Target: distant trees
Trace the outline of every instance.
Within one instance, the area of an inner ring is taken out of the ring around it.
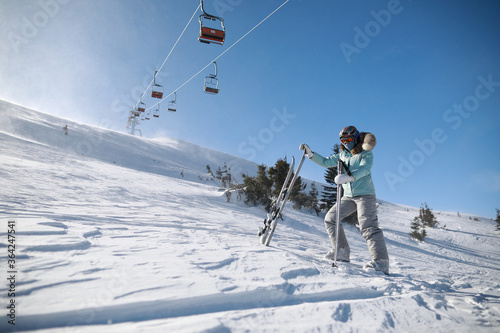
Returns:
[[[268,212],[270,209],[273,198],[278,197],[285,181],[288,172],[290,168],[290,164],[284,159],[278,159],[275,165],[269,168],[262,164],[258,166],[257,176],[255,177],[243,174],[243,187],[246,195],[244,203],[248,205],[263,205]],[[316,213],[319,213],[318,200],[317,196],[318,194],[315,184],[312,184],[311,189],[308,194],[303,193],[307,184],[303,183],[301,177],[299,176],[290,192],[289,198],[294,204],[294,208],[299,209],[303,208],[314,209]]]
[[[281,189],[286,179],[286,177],[290,167],[290,164],[284,159],[279,158],[274,167],[269,168],[267,172],[269,176],[270,182],[270,186],[274,185],[271,191],[273,197],[278,197]]]
[[[319,207],[319,203],[318,196],[319,192],[318,191],[315,183],[314,182],[311,184],[311,188],[309,192],[304,205],[306,209],[313,209],[315,212],[317,216],[321,210]]]
[[[210,166],[207,164],[206,169],[207,167],[207,172],[210,176],[214,178],[215,177],[212,171],[211,170]]]
[[[425,227],[419,215],[419,217],[415,217],[413,221],[411,223],[411,232],[408,234],[412,237],[410,238],[420,241],[424,241],[424,240],[427,235],[427,233],[425,229]]]
[[[421,220],[422,220],[425,227],[431,227],[431,228],[435,227],[439,224],[431,209],[428,207],[427,203],[424,202],[424,207],[421,207],[420,210],[419,216]]]
[[[278,197],[281,189],[286,178],[290,165],[285,159],[278,159],[274,166],[268,168],[264,165],[258,166],[258,174],[254,177],[243,174],[244,181],[242,185],[246,194],[245,203],[249,205],[262,205],[269,211],[272,199]],[[321,193],[321,198],[319,198],[320,193],[315,183],[312,183],[309,192],[304,192],[306,185],[299,176],[293,187],[291,190],[289,198],[294,204],[294,209],[303,209],[314,210],[317,215],[323,210],[328,210],[334,205],[337,200],[337,185],[334,180],[337,174],[337,167],[327,168],[324,176],[327,185],[323,185],[323,190]],[[358,223],[356,212],[350,216],[345,218],[345,222],[355,225]],[[334,154],[340,153],[340,146],[336,143],[332,149]]]
[[[496,218],[495,222],[496,220],[497,226],[497,230],[499,230],[500,232],[500,210],[498,209],[496,209],[496,214],[497,214]]]
[[[337,166],[332,168],[327,168],[324,175],[325,181],[328,185],[323,185],[323,190],[321,196],[321,202],[320,207],[322,210],[326,210],[333,206],[337,199],[337,185],[334,180],[337,174]],[[340,146],[336,143],[333,148],[333,153],[338,154],[340,150]]]
[[[412,230],[409,234],[412,238],[421,241],[423,241],[427,235],[425,228],[428,227],[432,228],[438,225],[438,222],[432,211],[425,202],[419,211],[419,215],[415,217],[411,224],[411,230]]]
[[[337,186],[334,180],[337,174],[337,167],[333,168],[327,168],[324,176],[325,182],[329,185],[323,185],[323,190],[321,194],[321,199],[320,208],[326,210],[333,206],[337,199]]]
[[[272,187],[272,183],[267,174],[267,167],[263,164],[258,166],[257,176],[254,177],[246,175],[243,175],[243,186],[245,194],[245,198],[244,200],[245,204],[255,206],[259,205],[263,205],[268,212],[271,202]]]
[[[243,184],[236,184],[231,175],[231,170],[224,163],[224,167],[218,169],[214,174],[208,164],[206,167],[208,176],[213,180],[216,179],[220,181],[223,187],[232,191],[245,192],[244,201],[245,204],[254,206],[261,205],[269,212],[273,199],[278,197],[286,178],[290,165],[285,158],[281,158],[276,161],[275,165],[269,168],[263,164],[259,165],[256,176],[250,176],[247,174],[242,174],[243,180]],[[337,185],[334,180],[337,174],[337,167],[326,169],[325,176],[325,180],[328,185],[323,185],[323,190],[320,199],[318,189],[315,182],[312,183],[308,192],[305,192],[307,184],[303,182],[301,177],[299,176],[290,192],[289,199],[294,203],[293,207],[299,210],[303,208],[314,211],[318,216],[321,211],[330,209],[335,203],[337,199]],[[356,225],[358,221],[355,213],[345,219],[345,221],[351,224]],[[337,143],[333,148],[333,153],[339,153],[340,147]]]
[[[206,169],[207,169],[207,173],[210,177],[210,179],[207,178],[206,180],[214,180],[214,178],[222,184],[222,190],[225,190],[225,194],[227,199],[227,203],[231,201],[231,193],[234,191],[238,191],[239,184],[237,182],[233,177],[231,173],[231,169],[224,161],[224,166],[217,169],[214,175],[211,169],[210,165],[207,164]],[[200,175],[199,177],[201,180],[202,178]],[[240,195],[238,192],[238,196]]]

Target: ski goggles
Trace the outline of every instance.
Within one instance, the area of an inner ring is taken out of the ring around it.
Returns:
[[[352,142],[353,140],[354,142],[354,137],[351,137],[347,138],[343,138],[340,140],[343,144]]]

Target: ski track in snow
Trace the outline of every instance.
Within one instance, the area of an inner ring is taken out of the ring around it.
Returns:
[[[410,223],[419,209],[380,201],[379,215],[391,258],[391,276],[363,270],[362,265],[369,259],[366,244],[355,227],[345,226],[352,253],[352,263],[340,263],[338,269],[322,259],[329,245],[321,217],[294,210],[288,204],[269,248],[259,244],[257,229],[265,215],[264,210],[237,202],[234,194],[228,204],[218,182],[206,180],[206,164],[213,170],[227,162],[239,160],[240,169],[256,171],[256,164],[175,140],[146,140],[70,122],[0,101],[0,112],[7,121],[0,125],[0,144],[2,188],[0,246],[4,251],[2,262],[7,262],[7,220],[16,220],[16,326],[8,325],[6,314],[8,285],[0,285],[2,316],[0,331],[74,332],[161,332],[328,331],[419,332],[423,327],[432,332],[494,332],[500,328],[500,242],[492,221],[482,218],[475,222],[466,215],[459,217],[455,213],[435,212],[441,227],[428,230],[426,241],[419,244],[408,237]],[[68,123],[69,133],[66,137],[60,128]]]

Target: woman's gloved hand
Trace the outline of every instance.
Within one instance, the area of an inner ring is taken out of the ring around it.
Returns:
[[[305,153],[308,157],[310,160],[313,157],[314,153],[309,147],[307,144],[303,143],[299,146],[299,149],[305,151]]]

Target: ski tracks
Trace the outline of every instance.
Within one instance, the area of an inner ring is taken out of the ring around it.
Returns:
[[[436,323],[434,327],[438,331],[444,327],[457,327],[464,316],[477,324],[480,331],[499,326],[499,292],[494,288],[480,293],[472,292],[473,277],[455,278],[453,274],[440,274],[441,278],[435,281],[425,281],[422,274],[413,267],[399,262],[397,258],[391,261],[392,276],[363,270],[360,260],[334,268],[317,257],[324,246],[319,235],[312,235],[318,242],[308,247],[285,221],[273,247],[264,247],[259,243],[252,226],[239,223],[253,217],[237,212],[230,215],[218,214],[215,210],[210,213],[219,221],[197,220],[191,213],[184,212],[156,221],[150,217],[122,218],[116,221],[109,216],[106,223],[90,220],[70,221],[29,218],[19,218],[19,236],[24,247],[19,255],[31,259],[23,265],[24,292],[18,296],[42,300],[55,310],[45,314],[23,316],[24,329],[54,329],[77,325],[90,331],[99,325],[135,322],[137,327],[145,327],[158,320],[169,329],[180,319],[195,316],[201,320],[213,322],[214,327],[253,331],[276,326],[279,321],[290,316],[314,322],[315,327],[331,330],[348,330],[364,321],[367,328],[383,331],[410,331],[414,322]],[[58,296],[49,296],[53,290],[81,299],[80,308],[69,310],[58,308]],[[71,266],[72,275],[57,278]],[[26,313],[40,312],[24,305]],[[298,327],[296,331],[311,330],[310,326]],[[415,309],[415,305],[421,310],[416,313],[404,309]],[[197,277],[191,280],[179,277],[187,275]],[[371,312],[368,320],[365,312],[368,307]],[[147,276],[141,268],[147,266]]]
[[[24,329],[53,329],[76,325],[93,330],[96,325],[117,324],[131,321],[144,328],[154,319],[171,328],[174,319],[198,316],[217,323],[216,327],[237,327],[241,330],[258,330],[266,327],[276,327],[276,322],[291,316],[312,320],[318,328],[329,330],[348,330],[355,323],[366,321],[366,328],[387,331],[410,331],[414,322],[436,323],[434,328],[457,327],[464,315],[479,326],[479,331],[499,326],[499,297],[495,288],[476,294],[466,276],[456,280],[451,274],[434,281],[423,281],[412,266],[404,265],[393,259],[391,264],[395,273],[391,276],[363,270],[360,262],[341,264],[337,269],[311,255],[309,250],[298,243],[291,249],[278,247],[285,239],[277,241],[277,247],[263,247],[258,242],[258,238],[234,237],[237,227],[223,220],[221,229],[205,228],[208,222],[199,221],[187,227],[186,216],[182,219],[147,223],[147,238],[140,223],[103,224],[50,221],[28,218],[19,220],[20,232],[25,249],[19,254],[30,260],[23,264],[25,291],[18,296],[41,299],[55,310],[47,314],[23,316]],[[57,296],[47,297],[56,289],[64,295],[71,295],[81,300],[81,308],[67,311],[57,308]],[[73,267],[71,277],[55,278],[69,266]],[[198,277],[191,281],[177,278],[187,273]],[[145,276],[140,268],[146,266],[153,276]],[[186,290],[193,290],[194,297],[186,297]],[[119,269],[120,261],[127,262],[126,268]],[[416,313],[404,309],[414,309],[416,305],[421,310]],[[26,313],[37,313],[25,305]],[[368,320],[365,313],[367,308],[372,309]],[[297,331],[312,329],[298,325]],[[81,262],[80,256],[88,259],[90,263]],[[168,253],[169,262],[161,260]],[[368,302],[377,305],[367,307]],[[254,322],[257,314],[260,321]]]

